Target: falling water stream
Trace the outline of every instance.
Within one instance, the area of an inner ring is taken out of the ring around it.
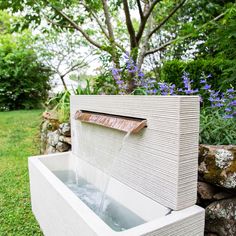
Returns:
[[[126,118],[125,122],[119,119],[109,117],[105,119],[105,122],[108,122],[111,128],[115,126],[118,127],[122,127],[122,129],[127,129],[126,134],[123,138],[120,146],[115,155],[112,159],[112,161],[108,170],[107,177],[104,187],[102,191],[97,188],[92,184],[85,179],[80,177],[79,165],[77,157],[76,160],[76,167],[75,171],[54,171],[54,174],[62,181],[66,184],[69,189],[73,191],[76,196],[78,197],[92,210],[108,225],[115,231],[122,231],[136,226],[141,224],[145,222],[145,221],[133,212],[116,201],[107,195],[107,192],[111,178],[116,166],[118,160],[123,150],[125,144],[130,135],[136,126],[131,125],[133,121],[129,122]],[[88,135],[88,132],[91,132],[92,127],[87,129],[83,133],[83,126],[80,122],[80,134],[82,138],[81,140],[80,146],[82,153],[85,157],[90,156],[86,148],[87,143],[84,135]],[[96,157],[92,155],[95,159],[92,161],[96,161]],[[96,121],[99,119],[96,117]]]
[[[108,178],[106,182],[102,197],[99,209],[99,215],[101,215],[103,211],[106,193],[110,182],[111,177],[113,172],[118,159],[122,151],[126,141],[129,137],[131,133],[132,132],[128,132],[124,137],[121,143],[121,145],[116,156],[115,156],[113,160],[108,174]]]
[[[119,148],[117,155],[113,158],[103,192],[90,183],[83,178],[79,177],[79,171],[54,171],[54,173],[61,181],[65,183],[67,187],[71,190],[92,210],[108,225],[115,231],[123,231],[141,224],[145,222],[145,221],[130,210],[119,203],[110,197],[106,194],[108,189],[112,174],[116,165],[118,159],[129,136],[130,136],[131,131],[125,135]]]

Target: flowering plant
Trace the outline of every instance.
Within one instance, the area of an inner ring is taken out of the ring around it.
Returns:
[[[225,92],[212,90],[209,81],[212,77],[210,74],[206,76],[204,73],[202,73],[200,83],[202,86],[199,88],[194,88],[194,81],[190,79],[188,72],[184,72],[182,78],[182,82],[183,86],[179,88],[174,84],[169,84],[163,81],[157,82],[156,79],[147,77],[145,75],[137,66],[132,58],[127,54],[124,55],[124,69],[112,68],[112,74],[114,78],[118,88],[118,93],[122,95],[127,94],[128,86],[127,82],[127,78],[130,74],[134,80],[135,88],[132,94],[157,95],[199,95],[201,102],[202,106],[206,107],[210,106],[211,108],[216,110],[225,118],[232,118],[236,117],[236,104],[235,91],[233,87],[228,88]]]

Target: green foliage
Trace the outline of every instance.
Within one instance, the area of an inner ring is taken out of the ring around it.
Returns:
[[[10,33],[11,25],[10,19],[11,19],[10,15],[4,11],[0,11],[0,30],[1,34],[3,34]]]
[[[47,98],[47,92],[50,87],[49,84],[49,77],[50,73],[49,69],[45,67],[39,62],[36,54],[30,46],[32,41],[32,35],[28,32],[22,32],[24,33],[11,35],[11,34],[0,35],[0,110],[25,109],[31,109],[40,106],[43,101]]]
[[[88,79],[84,80],[86,81],[86,86],[84,88],[80,86],[79,85],[75,91],[75,94],[78,95],[94,95],[98,94],[96,89],[94,89],[91,85],[89,80]]]
[[[112,76],[110,71],[106,71],[104,72],[95,78],[95,81],[93,86],[95,90],[96,90],[98,94],[108,94],[106,95],[116,94],[118,93],[117,86],[116,86],[114,78]]]
[[[231,119],[226,119],[222,118],[222,116],[219,110],[212,111],[214,110],[210,109],[211,108],[201,109],[200,124],[200,137],[199,142],[204,144],[219,145],[231,145],[236,144],[236,125],[235,118]]]
[[[48,108],[57,113],[59,121],[62,123],[69,120],[70,110],[70,92],[67,90],[63,92],[57,94],[47,102],[47,104]]]
[[[219,89],[226,90],[229,86],[228,80],[232,75],[230,69],[236,64],[236,60],[211,59],[207,60],[201,59],[197,59],[199,60],[188,61],[174,60],[165,62],[161,69],[160,76],[161,80],[170,83],[174,83],[178,87],[182,87],[182,77],[184,70],[190,74],[190,77],[193,81],[193,89],[199,88],[202,86],[200,83],[201,76],[204,71],[204,75],[212,74],[212,78],[208,80],[213,89],[218,91]],[[231,83],[234,84],[236,80],[236,73],[235,76]]]
[[[47,109],[52,111],[56,113],[60,122],[66,122],[69,120],[70,114],[70,99],[71,91],[70,93],[67,89],[66,91],[56,94],[55,96],[48,100],[47,104]],[[98,93],[97,92],[91,85],[89,81],[90,80],[86,80],[86,86],[84,87],[78,86],[78,87],[74,92],[75,95],[95,95]]]
[[[226,3],[229,2],[234,2],[232,1],[225,1],[225,2],[221,8],[219,5],[217,10],[219,16],[219,13],[223,13],[219,19],[213,23],[209,24],[209,26],[202,29],[201,35],[205,35],[204,43],[199,45],[199,52],[197,55],[198,58],[211,58],[215,57],[233,60],[236,58],[236,23],[235,25],[236,17],[236,3]]]
[[[39,127],[41,120],[42,111],[38,110],[33,110],[31,111],[22,111],[0,112],[0,135],[1,139],[0,144],[0,236],[33,236],[43,236],[39,226],[36,221],[32,213],[30,199],[28,168],[28,157],[32,155],[39,155],[38,138]]]

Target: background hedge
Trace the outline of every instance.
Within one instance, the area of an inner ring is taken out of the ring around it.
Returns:
[[[236,82],[236,72],[234,69],[236,64],[236,60],[212,59],[209,60],[205,59],[198,59],[196,60],[187,62],[179,60],[166,61],[161,69],[160,75],[160,79],[166,82],[176,84],[177,87],[183,87],[182,76],[184,71],[190,74],[190,77],[193,81],[193,89],[199,88],[202,86],[200,83],[201,76],[203,72],[207,75],[211,74],[213,76],[207,80],[214,90],[219,90],[219,89],[223,91],[229,88],[230,84],[234,85]]]

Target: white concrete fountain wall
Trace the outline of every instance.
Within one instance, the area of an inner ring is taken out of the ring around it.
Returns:
[[[197,191],[198,142],[199,126],[199,98],[195,96],[90,96],[71,96],[71,112],[72,116],[78,110],[84,110],[109,114],[147,119],[148,125],[140,134],[130,136],[123,147],[121,155],[117,158],[117,162],[113,171],[113,177],[124,183],[165,206],[175,210],[183,209],[196,203]],[[99,126],[88,124],[82,124],[72,118],[71,123],[73,128],[72,133],[73,153],[89,162],[105,172],[109,172],[114,155],[120,147],[124,133]],[[83,155],[84,151],[88,155]],[[93,157],[96,152],[96,158]]]
[[[195,205],[196,200],[197,170],[199,107],[198,97],[194,96],[80,96],[71,96],[72,152],[32,157],[29,160],[30,183],[32,208],[44,234],[48,236],[110,236],[114,235],[127,236],[187,236],[203,235],[204,229],[204,210]],[[100,189],[104,189],[107,179],[107,175],[112,174],[108,189],[107,194],[147,221],[143,224],[121,232],[116,232],[111,229],[53,174],[53,171],[62,170],[75,170],[79,170],[80,175]],[[77,110],[103,113],[138,118],[147,119],[148,126],[138,134],[132,135],[126,140],[119,156],[116,156],[125,133],[111,129],[95,125],[83,123],[73,118]],[[111,173],[111,167],[117,157]],[[174,210],[168,215],[170,209]]]

